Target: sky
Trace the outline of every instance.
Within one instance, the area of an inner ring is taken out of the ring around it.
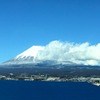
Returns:
[[[14,57],[20,53],[34,45],[45,45],[52,41],[56,40],[63,41],[78,43],[83,43],[87,42],[93,45],[98,44],[100,41],[99,37],[100,35],[100,1],[98,0],[0,0],[0,63],[1,63]]]

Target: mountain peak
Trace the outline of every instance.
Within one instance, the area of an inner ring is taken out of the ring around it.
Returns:
[[[31,47],[25,51],[15,57],[15,59],[28,57],[34,57],[34,59],[37,55],[39,51],[43,50],[43,47],[41,46],[33,46]]]
[[[33,46],[31,47],[18,55],[14,58],[8,61],[4,62],[4,64],[23,64],[32,63],[36,63],[35,60],[36,57],[39,51],[43,50],[44,47],[40,46]]]

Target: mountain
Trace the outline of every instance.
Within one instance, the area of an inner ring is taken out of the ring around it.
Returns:
[[[39,53],[42,49],[43,51],[43,47],[39,46],[33,46],[30,48],[18,55],[16,57],[5,62],[2,64],[9,64],[7,65],[12,64],[26,64],[37,63],[36,58],[37,54],[38,56],[38,51]]]
[[[45,49],[43,46],[32,46],[32,47],[26,50],[12,59],[9,60],[3,63],[5,65],[9,65],[24,64],[32,64],[37,65],[35,64],[42,65],[47,65],[45,66],[50,65],[56,65],[60,64],[61,66],[61,64],[66,65],[75,65],[77,64],[70,61],[58,61],[54,59],[46,59],[45,57],[41,57],[42,53],[43,53],[45,52],[41,52]]]

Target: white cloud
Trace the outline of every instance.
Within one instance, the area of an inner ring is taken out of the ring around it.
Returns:
[[[80,44],[71,43],[67,42],[53,41],[51,42],[45,46],[41,47],[43,46],[40,47],[43,48],[43,49],[37,53],[36,59],[39,60],[55,60],[59,62],[60,61],[67,61],[78,64],[91,65],[100,65],[100,43],[96,45],[90,45],[88,42]]]

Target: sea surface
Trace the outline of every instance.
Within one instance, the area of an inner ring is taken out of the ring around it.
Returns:
[[[100,100],[100,87],[95,86],[91,84],[79,82],[52,82],[36,81],[0,81],[0,100]]]

